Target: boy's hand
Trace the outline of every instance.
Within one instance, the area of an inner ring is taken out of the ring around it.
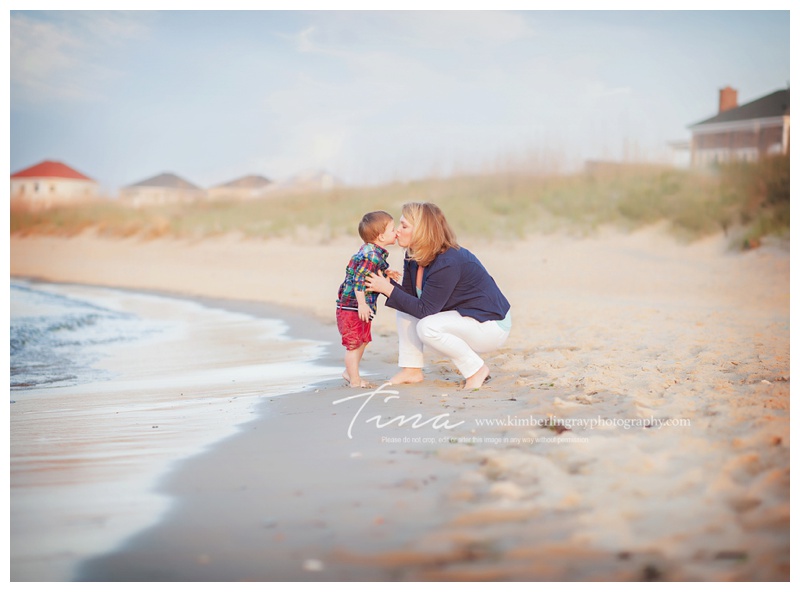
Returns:
[[[387,269],[385,273],[386,276],[393,280],[397,282],[401,281],[402,276],[401,272],[400,272],[396,270]]]
[[[372,311],[368,305],[364,303],[359,303],[358,308],[358,314],[361,321],[368,322],[371,320],[371,315]]]

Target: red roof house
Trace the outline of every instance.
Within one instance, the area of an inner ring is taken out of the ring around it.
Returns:
[[[69,204],[96,198],[98,193],[98,185],[96,181],[63,163],[55,161],[44,161],[35,165],[11,174],[11,189],[10,194],[12,204],[36,208],[47,208],[52,206]]]
[[[76,179],[91,181],[94,180],[63,163],[55,161],[44,161],[40,163],[12,174],[10,178],[53,178]]]

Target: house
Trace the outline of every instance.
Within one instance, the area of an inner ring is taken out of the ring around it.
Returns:
[[[262,197],[273,185],[272,181],[262,176],[256,175],[249,175],[211,188],[208,192],[208,197],[213,200],[220,199],[247,200]]]
[[[37,209],[44,209],[59,205],[73,204],[97,198],[99,186],[96,181],[61,162],[47,160],[10,175],[10,196],[12,205]]]
[[[321,191],[326,192],[345,185],[340,179],[325,171],[321,170],[308,170],[297,174],[280,185],[281,189],[293,192],[316,192]]]
[[[738,105],[738,92],[729,86],[719,90],[719,107],[718,114],[688,127],[692,131],[691,150],[691,162],[695,167],[734,160],[746,160],[753,161],[770,154],[787,154],[789,150],[790,102],[790,89],[779,90],[743,105]]]
[[[172,173],[163,173],[156,176],[125,187],[120,190],[120,199],[135,207],[173,203],[183,203],[200,200],[206,198],[206,192],[202,189]]]

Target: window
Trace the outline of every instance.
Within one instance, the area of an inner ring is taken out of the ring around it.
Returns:
[[[771,145],[770,145],[767,152],[770,154],[780,154],[783,152],[783,148],[781,143],[775,143]]]

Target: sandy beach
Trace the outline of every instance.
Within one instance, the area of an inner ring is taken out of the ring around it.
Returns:
[[[314,388],[289,395],[260,397],[254,418],[216,445],[187,459],[179,454],[157,487],[171,502],[168,511],[118,547],[86,556],[76,576],[80,580],[219,581],[349,580],[446,581],[787,581],[789,577],[789,417],[790,361],[788,248],[770,244],[744,253],[730,253],[722,235],[683,245],[657,227],[629,234],[604,229],[592,237],[538,236],[511,242],[462,241],[484,263],[512,304],[514,327],[505,348],[487,357],[494,378],[478,392],[462,392],[459,375],[450,363],[432,356],[423,384],[353,392],[338,379],[314,380]],[[11,276],[172,294],[259,319],[279,317],[289,324],[291,338],[330,344],[315,365],[343,367],[332,310],[347,259],[359,247],[358,239],[245,240],[233,235],[200,241],[107,239],[88,233],[74,238],[11,236]],[[393,311],[381,306],[361,368],[378,387],[395,372],[397,351]],[[224,325],[209,331],[204,370],[254,359],[253,349],[226,347]],[[150,386],[177,398],[182,390],[163,375]],[[390,266],[401,269],[402,251],[392,248]],[[17,410],[11,406],[12,444]],[[146,352],[131,352],[150,365]]]

